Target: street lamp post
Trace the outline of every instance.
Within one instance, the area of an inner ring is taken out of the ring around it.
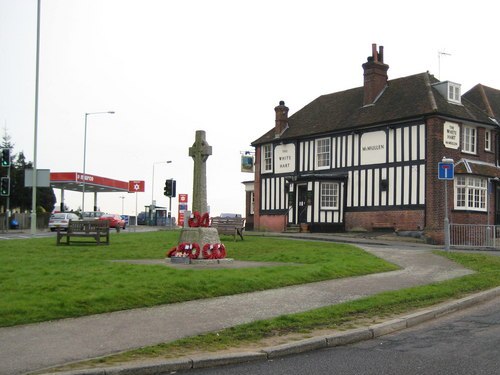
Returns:
[[[83,179],[82,188],[82,203],[81,212],[84,212],[85,210],[84,206],[85,202],[85,198],[86,176],[86,150],[87,128],[87,118],[89,115],[108,114],[113,114],[116,112],[112,111],[105,111],[101,112],[97,112],[85,113],[85,119],[84,138],[83,159],[83,170],[82,181]]]
[[[37,28],[36,51],[35,78],[35,92],[34,125],[34,151],[33,166],[32,189],[32,208],[30,217],[31,219],[31,226],[30,231],[32,235],[36,235],[37,225],[37,216],[36,212],[37,202],[36,196],[37,190],[37,145],[38,123],[39,89],[39,72],[40,50],[40,28],[41,0],[37,0]]]
[[[151,204],[154,205],[154,175],[155,165],[158,164],[169,164],[173,162],[170,160],[167,161],[154,162],[153,165],[152,182],[151,186],[152,188],[152,200]]]
[[[152,184],[151,183],[152,194],[152,199],[149,214],[149,225],[156,225],[156,220],[154,220],[154,212],[156,204],[155,205],[154,196],[154,177],[155,165],[158,164],[168,164],[173,162],[169,159],[168,161],[164,161],[156,162],[153,163]]]

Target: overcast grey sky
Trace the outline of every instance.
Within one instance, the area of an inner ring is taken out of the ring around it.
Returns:
[[[240,152],[251,151],[250,143],[274,126],[274,108],[282,99],[290,109],[290,115],[321,95],[361,86],[363,81],[362,64],[371,53],[372,42],[384,46],[384,58],[389,67],[389,79],[428,71],[442,79],[461,83],[464,92],[478,83],[500,89],[498,29],[498,3],[482,0],[467,2],[422,0],[416,3],[390,1],[266,0],[241,1],[229,0],[42,0],[41,17],[40,91],[38,140],[38,167],[57,172],[83,171],[84,113],[113,110],[117,114],[89,116],[87,138],[87,173],[122,180],[146,180],[146,192],[138,195],[139,211],[152,200],[151,182],[154,164],[155,176],[154,198],[161,207],[168,202],[162,194],[165,178],[177,179],[177,193],[192,194],[192,159],[187,155],[197,130],[205,130],[213,152],[207,163],[208,201],[213,215],[228,212],[244,213],[244,187],[240,182],[253,179],[253,175],[240,172]],[[12,137],[16,152],[23,151],[29,160],[33,160],[36,0],[0,0],[0,123]],[[104,211],[121,213],[121,193],[100,195],[99,206]],[[66,193],[66,203],[74,210],[81,205],[81,193]],[[135,214],[135,196],[127,193],[124,203],[126,213]],[[450,53],[441,57],[439,77],[438,51]],[[171,165],[153,163],[172,159]],[[90,206],[93,200],[90,194],[85,203]]]

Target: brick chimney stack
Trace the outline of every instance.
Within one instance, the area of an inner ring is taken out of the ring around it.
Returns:
[[[288,127],[288,114],[289,108],[285,106],[285,102],[284,101],[280,101],[278,106],[274,108],[276,114],[275,127],[275,138],[279,138]]]
[[[372,43],[372,56],[367,58],[367,62],[362,65],[364,72],[364,99],[363,104],[364,106],[373,104],[378,97],[387,85],[388,77],[387,72],[390,67],[383,62],[383,46],[380,46],[379,51],[377,51],[377,45]]]

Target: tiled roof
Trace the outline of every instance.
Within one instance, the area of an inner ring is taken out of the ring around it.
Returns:
[[[484,85],[478,84],[471,89],[466,93],[462,96],[476,105],[480,108],[490,116],[494,118],[500,123],[500,90],[494,89]]]
[[[455,174],[468,174],[488,177],[493,178],[500,178],[500,168],[492,164],[472,160],[462,159],[456,163],[454,170]]]
[[[427,72],[388,81],[385,89],[373,105],[363,106],[364,87],[360,87],[340,92],[324,95],[319,97],[292,115],[288,120],[289,128],[280,136],[280,140],[304,138],[340,131],[346,131],[388,123],[416,119],[430,115],[440,115],[467,121],[479,122],[494,125],[486,113],[478,106],[467,100],[463,100],[462,105],[449,103],[431,84],[440,82]],[[275,140],[274,128],[256,140],[251,144],[256,145]]]

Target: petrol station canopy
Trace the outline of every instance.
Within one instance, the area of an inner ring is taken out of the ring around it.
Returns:
[[[76,172],[50,172],[50,186],[57,189],[83,192],[83,186],[85,186],[85,192],[91,192],[95,193],[106,192],[128,192],[132,193],[137,192],[144,192],[144,181],[139,181],[135,180],[131,181],[124,181],[116,180],[104,177]]]

